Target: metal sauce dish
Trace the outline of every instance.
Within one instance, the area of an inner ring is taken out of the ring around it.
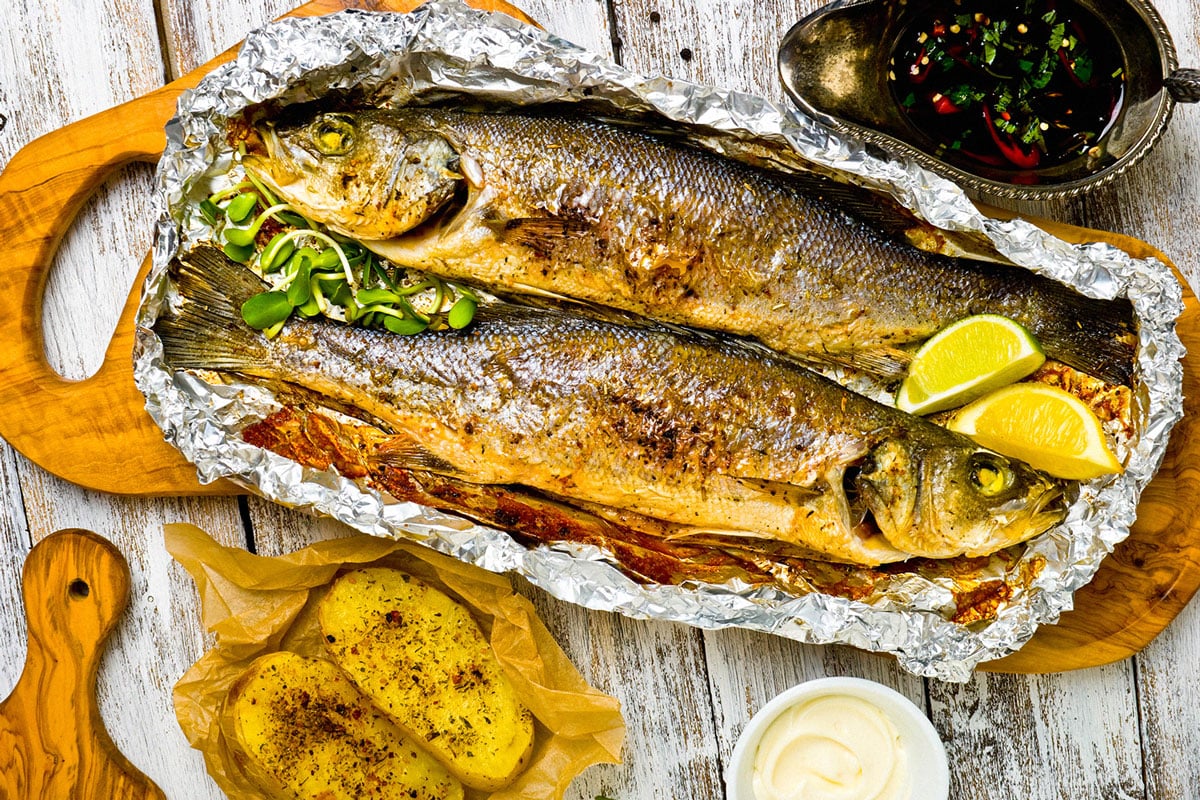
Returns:
[[[889,59],[909,24],[946,3],[942,0],[837,0],[802,19],[784,36],[779,53],[779,69],[784,88],[803,112],[830,126],[901,157],[907,157],[969,189],[992,196],[1026,200],[1041,200],[1072,196],[1106,184],[1142,158],[1162,136],[1176,103],[1200,101],[1200,70],[1178,69],[1173,42],[1158,12],[1146,0],[1078,0],[1078,5],[1101,21],[1116,40],[1125,72],[1124,97],[1108,130],[1088,154],[1040,169],[965,168],[939,157],[937,143],[910,122],[889,87]]]

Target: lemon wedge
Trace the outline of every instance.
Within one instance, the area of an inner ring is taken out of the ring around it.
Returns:
[[[1056,387],[1035,383],[1022,383],[998,389],[960,410],[948,424],[949,428],[970,437],[983,446],[1005,455],[1022,460],[1034,467],[1056,477],[1077,480],[1086,480],[1109,474],[1122,472],[1123,468],[1109,448],[1099,419],[1081,400]]]
[[[1034,336],[1019,323],[999,315],[976,315],[959,320],[935,334],[916,353],[896,398],[897,407],[909,413],[926,414],[957,407],[999,388],[1015,382],[1035,371],[1045,360],[1045,354]]]

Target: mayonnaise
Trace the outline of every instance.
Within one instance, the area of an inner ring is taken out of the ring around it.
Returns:
[[[756,800],[911,800],[906,752],[890,719],[876,705],[852,696],[836,694],[816,698],[787,709],[768,726],[758,744],[753,767],[754,796]]]

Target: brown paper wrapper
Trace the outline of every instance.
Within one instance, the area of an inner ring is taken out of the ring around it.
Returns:
[[[398,568],[441,590],[462,603],[475,617],[504,669],[535,718],[535,745],[530,764],[512,785],[492,794],[468,791],[471,800],[542,800],[561,797],[572,780],[591,764],[619,762],[625,728],[617,700],[589,686],[541,622],[529,601],[515,593],[505,578],[412,544],[362,535],[321,542],[291,554],[274,558],[256,556],[238,548],[224,547],[194,525],[174,524],[164,527],[167,551],[193,576],[200,593],[204,625],[217,636],[216,647],[200,658],[175,686],[174,703],[178,720],[191,745],[203,753],[209,773],[231,800],[254,800],[264,795],[236,763],[221,730],[220,717],[227,690],[256,657],[281,649],[312,657],[326,657],[317,622],[316,606],[334,577],[343,569],[385,565]]]

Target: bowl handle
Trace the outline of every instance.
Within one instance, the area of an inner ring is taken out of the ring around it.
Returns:
[[[1187,68],[1181,68],[1173,71],[1164,79],[1164,86],[1173,99],[1178,102],[1190,103],[1200,101],[1200,70]]]

